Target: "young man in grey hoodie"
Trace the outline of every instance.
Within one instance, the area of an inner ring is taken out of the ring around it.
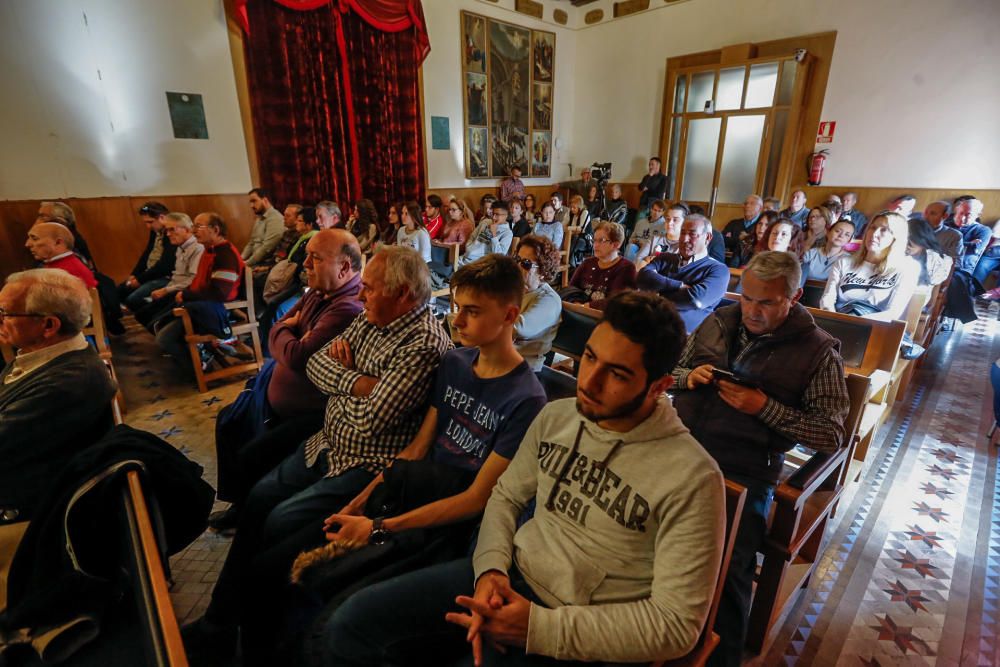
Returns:
[[[614,296],[588,342],[579,371],[577,398],[551,402],[533,422],[506,472],[500,477],[487,505],[474,557],[428,568],[364,589],[347,600],[325,625],[325,664],[344,666],[377,665],[404,652],[407,664],[426,659],[439,666],[457,658],[461,664],[548,665],[563,661],[634,662],[676,658],[693,649],[707,617],[721,558],[725,523],[723,477],[716,463],[688,433],[665,395],[684,340],[684,327],[672,304],[658,295],[630,292]],[[536,497],[534,516],[518,527],[518,520]]]

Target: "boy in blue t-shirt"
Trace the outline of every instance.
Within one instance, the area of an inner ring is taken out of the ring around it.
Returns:
[[[427,458],[476,474],[466,490],[393,517],[368,518],[361,515],[369,494],[382,480],[382,474],[340,512],[327,518],[325,525],[328,538],[369,543],[375,531],[392,533],[408,529],[432,527],[456,522],[481,514],[499,476],[506,470],[531,422],[546,403],[545,392],[535,375],[515,348],[513,330],[519,316],[524,287],[521,269],[513,258],[493,253],[459,269],[450,279],[457,311],[451,327],[464,347],[447,352],[440,363],[429,409],[417,436],[396,458],[411,460]]]

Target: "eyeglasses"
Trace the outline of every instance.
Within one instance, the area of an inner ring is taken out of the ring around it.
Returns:
[[[10,312],[0,306],[0,323],[6,318],[29,317],[45,317],[46,315],[39,313],[24,313]]]
[[[461,212],[461,209],[455,208],[451,208],[448,210],[452,213]]]
[[[610,244],[614,242],[610,239],[594,238],[592,242],[595,244]]]
[[[522,269],[529,271],[533,268],[538,267],[538,264],[529,260],[525,258],[517,258],[517,262]]]

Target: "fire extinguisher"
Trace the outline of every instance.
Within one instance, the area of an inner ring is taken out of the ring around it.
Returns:
[[[809,161],[807,165],[808,179],[809,186],[816,186],[821,185],[826,160],[829,154],[829,150],[825,149],[814,153],[809,156]]]

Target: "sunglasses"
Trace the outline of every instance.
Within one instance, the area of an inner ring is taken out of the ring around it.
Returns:
[[[529,260],[525,258],[517,258],[517,262],[520,267],[526,271],[530,271],[533,267],[534,268],[538,267],[538,264]]]

